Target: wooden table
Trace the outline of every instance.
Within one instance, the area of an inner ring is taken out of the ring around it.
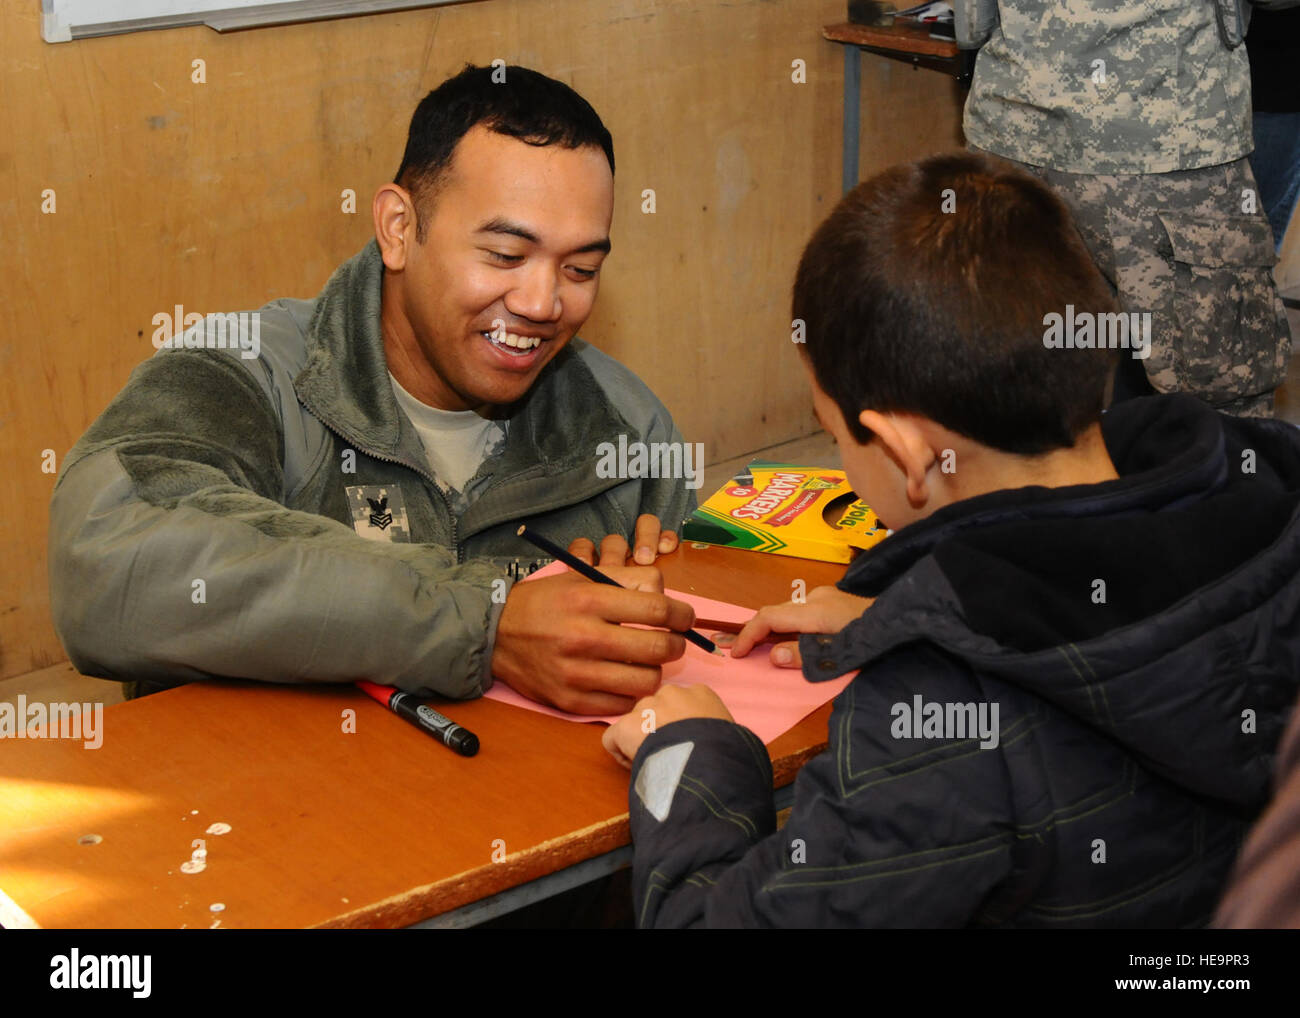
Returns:
[[[449,705],[446,712],[480,737],[483,749],[473,759],[462,759],[349,686],[284,686],[247,682],[203,682],[107,708],[99,750],[66,740],[0,740],[0,925],[7,927],[96,928],[269,928],[467,925],[591,879],[629,861],[627,774],[600,746],[601,725],[574,724],[485,699]],[[668,586],[753,607],[788,599],[795,577],[812,587],[839,579],[843,566],[689,544],[660,562]],[[829,704],[770,744],[777,785],[788,785],[804,762],[826,746]],[[200,872],[183,872],[200,843],[207,856]],[[216,824],[230,825],[227,833],[207,833]]]
[[[860,50],[909,63],[915,68],[925,67],[953,75],[962,86],[969,86],[972,77],[976,50],[959,50],[954,41],[932,37],[929,29],[904,22],[887,26],[869,26],[845,22],[823,27],[823,38],[844,45],[843,134],[842,151],[842,189],[846,194],[858,182],[860,158],[859,154],[861,70]]]

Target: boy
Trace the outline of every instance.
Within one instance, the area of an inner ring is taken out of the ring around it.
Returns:
[[[665,687],[606,731],[605,746],[630,766],[635,908],[640,925],[958,926],[1191,925],[1207,922],[1247,824],[1265,803],[1273,751],[1296,689],[1300,645],[1300,442],[1288,424],[1226,418],[1185,394],[1133,400],[1100,414],[1114,358],[1150,349],[1139,322],[1121,335],[1110,294],[1059,200],[1039,181],[981,155],[963,153],[891,169],[850,192],[813,236],[797,272],[792,313],[806,322],[805,360],[819,417],[841,446],[848,478],[896,533],[852,564],[837,589],[819,588],[805,604],[763,608],[737,637],[731,653],[742,656],[771,631],[798,633],[804,675],[813,682],[861,669],[835,703],[828,749],[799,774],[789,823],[775,832],[768,754],[706,687]],[[642,735],[643,710],[654,709],[656,732]]]

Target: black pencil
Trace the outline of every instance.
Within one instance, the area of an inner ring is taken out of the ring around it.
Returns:
[[[522,524],[516,533],[540,549],[586,577],[596,582],[621,587],[616,581],[576,557],[544,537],[531,531]],[[688,640],[709,653],[720,653],[716,645],[700,633],[689,629],[681,634]]]

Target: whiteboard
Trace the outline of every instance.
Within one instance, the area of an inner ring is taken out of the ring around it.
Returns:
[[[303,21],[435,6],[464,0],[42,0],[41,32],[46,43],[65,42],[81,38],[150,29],[205,25],[220,32]]]

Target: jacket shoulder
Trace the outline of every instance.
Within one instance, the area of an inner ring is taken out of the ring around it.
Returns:
[[[663,403],[636,374],[620,362],[586,342],[575,337],[570,346],[570,350],[579,363],[590,371],[608,401],[627,421],[631,426],[643,435],[676,430],[669,412]]]
[[[273,301],[258,310],[262,317],[262,351],[269,364],[283,372],[295,375],[305,366],[309,347],[308,340],[310,325],[318,304],[316,299],[290,299],[286,298]]]
[[[173,346],[160,349],[154,358],[185,352],[239,364],[251,377],[265,397],[279,429],[286,492],[296,491],[323,447],[325,435],[324,427],[299,405],[294,382],[307,363],[311,349],[310,336],[320,298],[306,299],[280,298],[252,311],[212,314],[186,332]],[[178,361],[166,374],[183,379],[191,376]],[[214,335],[227,341],[212,343]]]
[[[317,300],[278,299],[251,311],[211,313],[163,345],[154,356],[163,357],[183,351],[230,357],[253,374],[273,401],[275,397],[272,389],[284,378],[292,379],[306,364],[310,324],[316,308]]]

